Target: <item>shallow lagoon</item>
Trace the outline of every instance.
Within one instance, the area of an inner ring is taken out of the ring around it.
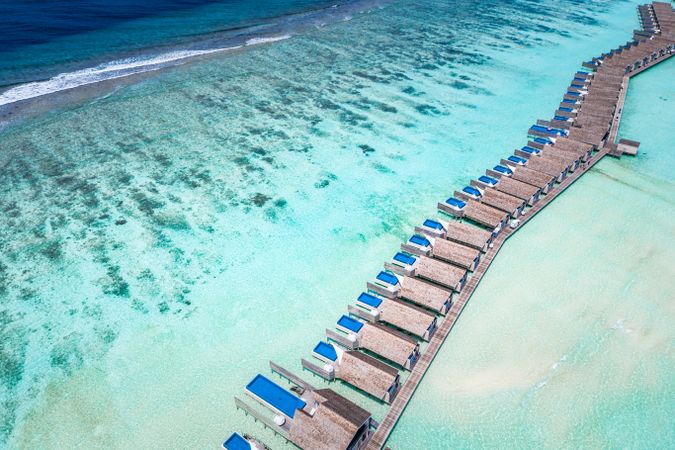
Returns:
[[[251,432],[276,448],[283,444],[235,409],[231,398],[271,359],[299,373],[299,358],[308,355],[315,342],[418,222],[432,212],[435,202],[523,143],[525,130],[536,119],[550,114],[580,60],[621,43],[636,24],[634,3],[550,4],[548,15],[525,13],[526,3],[496,4],[476,17],[436,2],[408,10],[399,4],[266,47],[170,71],[68,111],[52,114],[9,131],[2,139],[5,171],[0,175],[4,214],[1,221],[4,368],[0,396],[8,447],[25,448],[47,441],[69,448],[212,447],[234,430]],[[505,249],[431,370],[443,372],[438,388],[452,395],[453,378],[443,369],[458,361],[456,340],[465,335],[467,364],[499,364],[499,356],[470,352],[478,338],[491,343],[483,328],[463,323],[502,307],[500,322],[509,323],[523,316],[504,303],[485,305],[485,298],[520,298],[486,293],[493,278],[515,276]],[[411,428],[423,436],[439,425],[414,408],[436,393],[431,372],[391,440],[395,447],[408,448]],[[488,446],[513,424],[506,417],[484,429],[467,419],[469,441],[450,435],[457,446]],[[548,210],[508,245],[515,248],[518,240],[537,241],[536,230],[547,217],[564,217]],[[486,381],[507,378],[516,386],[529,383],[518,370],[506,377],[496,375],[499,368],[481,374]],[[553,364],[567,352],[563,346],[545,349],[535,363]],[[381,415],[385,408],[338,384],[337,389]],[[576,198],[583,206],[586,178],[550,209]],[[529,267],[542,255],[530,247],[514,258]],[[533,302],[526,324],[531,325],[534,311],[547,318],[547,303]],[[546,248],[572,241],[544,234],[538,239]],[[635,170],[634,160],[600,164],[596,179],[605,165]],[[551,278],[571,280],[551,263]],[[514,345],[523,341],[505,330],[502,337]],[[564,218],[586,223],[588,215],[576,214]],[[593,223],[619,233],[615,222]],[[613,274],[605,260],[594,270]],[[561,337],[570,335],[570,326],[557,325]],[[484,415],[496,411],[488,399]],[[630,96],[624,129],[630,125]],[[429,441],[427,446],[445,446],[444,441]],[[481,382],[465,388],[481,391]],[[646,138],[624,131],[646,144]],[[570,303],[568,314],[580,314]],[[442,424],[452,434],[458,428]]]

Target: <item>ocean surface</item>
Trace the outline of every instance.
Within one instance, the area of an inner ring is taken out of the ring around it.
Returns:
[[[232,431],[249,432],[276,449],[289,446],[233,407],[233,396],[272,360],[299,374],[300,362],[419,221],[434,213],[435,203],[525,142],[525,131],[537,118],[550,117],[579,62],[626,41],[638,25],[634,1],[493,1],[361,2],[160,2],[156,10],[130,5],[117,16],[96,1],[82,17],[40,14],[45,21],[64,21],[41,33],[16,31],[33,21],[24,8],[15,9],[14,33],[0,64],[0,168],[0,448],[141,448],[216,448]],[[672,124],[675,118],[675,61],[669,61],[632,81],[620,134],[643,142],[640,157],[602,162],[507,244],[481,284],[390,439],[391,448],[672,448],[674,379],[673,235]],[[342,384],[333,387],[381,417],[385,408]]]

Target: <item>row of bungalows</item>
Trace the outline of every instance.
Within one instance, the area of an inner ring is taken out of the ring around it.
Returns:
[[[432,340],[441,318],[449,312],[455,296],[459,294],[493,241],[512,219],[518,218],[589,158],[604,144],[615,116],[625,77],[675,53],[675,16],[669,3],[657,3],[639,9],[643,29],[636,39],[582,65],[592,71],[580,70],[576,72],[551,120],[540,120],[528,130],[528,143],[475,178],[445,201],[438,203],[438,210],[451,219],[427,218],[392,256],[341,316],[325,332],[326,338],[310,348],[311,358],[301,358],[302,367],[328,381],[338,380],[382,402],[391,403],[400,389],[403,371],[413,370],[421,355],[420,342]],[[328,448],[355,450],[364,448],[377,424],[368,412],[331,389],[316,389],[296,376],[270,362],[272,370],[294,385],[289,389],[259,373],[246,387],[245,395],[268,412],[262,413],[236,397],[235,404],[299,447],[312,450]],[[225,450],[266,450],[265,446],[251,437],[235,433],[222,444]]]
[[[302,367],[329,381],[339,380],[385,403],[392,403],[402,382],[400,370],[412,370],[420,356],[420,340],[430,340],[436,330],[439,316],[446,315],[452,305],[453,296],[461,292],[469,273],[477,267],[481,253],[488,249],[494,233],[475,226],[454,221],[448,222],[427,219],[393,256],[367,285],[367,291],[360,293],[354,305],[348,306],[348,314],[342,316],[335,322],[335,329],[326,329],[327,340],[317,343],[311,353],[312,359],[301,359]]]
[[[427,219],[388,261],[384,262],[384,269],[367,283],[367,291],[360,293],[354,305],[348,306],[348,314],[340,317],[335,324],[335,329],[326,329],[327,340],[317,343],[311,354],[314,360],[302,359],[303,367],[327,380],[339,380],[387,404],[393,401],[400,387],[402,370],[412,370],[420,356],[420,340],[430,340],[437,328],[439,317],[447,314],[452,304],[453,296],[461,292],[469,273],[477,267],[482,252],[487,250],[494,236],[493,232],[465,223]]]
[[[675,35],[675,13],[672,6],[672,3],[668,2],[653,2],[651,5],[653,14],[658,27],[659,32],[663,35],[674,37]]]

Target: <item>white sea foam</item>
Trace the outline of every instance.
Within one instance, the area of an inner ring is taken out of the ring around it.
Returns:
[[[230,47],[200,50],[187,50],[173,51],[150,57],[136,57],[110,61],[97,66],[66,73],[62,73],[44,81],[39,81],[22,84],[0,93],[0,106],[13,103],[91,84],[156,70],[172,65],[181,64],[193,57],[238,49],[244,47],[239,45]],[[279,36],[253,38],[246,41],[244,46],[250,46],[274,42],[291,38],[290,34]]]
[[[269,43],[285,40],[291,38],[291,35],[286,34],[286,35],[275,36],[269,37],[260,37],[252,38],[246,41],[245,45],[247,46],[264,44]]]

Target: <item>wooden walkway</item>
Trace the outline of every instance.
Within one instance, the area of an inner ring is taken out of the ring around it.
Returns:
[[[506,228],[493,243],[493,247],[486,252],[477,268],[441,324],[408,378],[405,382],[366,448],[368,450],[378,450],[383,447],[393,428],[397,422],[443,343],[449,334],[461,313],[497,254],[507,239],[520,229],[545,207],[608,153],[608,149],[604,148],[598,152],[582,167],[570,175],[552,191],[547,194],[528,211],[526,215],[522,216],[520,224],[516,229]]]

